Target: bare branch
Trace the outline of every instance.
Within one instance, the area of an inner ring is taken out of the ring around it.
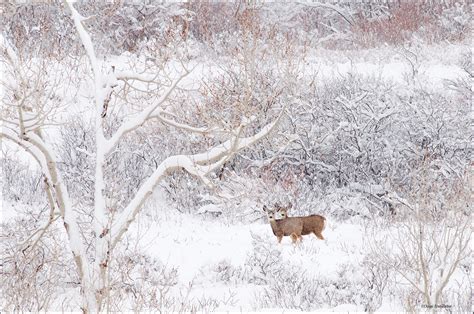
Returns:
[[[190,73],[186,71],[180,75],[165,92],[155,103],[150,105],[143,110],[139,115],[123,123],[113,135],[110,139],[106,140],[106,143],[104,149],[105,154],[110,153],[113,148],[124,135],[136,129],[143,124],[152,117],[155,110],[165,102],[181,80]]]

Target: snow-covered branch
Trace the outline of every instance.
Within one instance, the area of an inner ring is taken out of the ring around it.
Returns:
[[[183,169],[196,176],[208,185],[212,184],[206,176],[212,171],[223,165],[232,155],[243,149],[252,145],[262,139],[273,131],[285,112],[285,108],[283,108],[277,118],[272,122],[263,127],[259,132],[249,137],[240,138],[240,131],[236,133],[237,136],[203,153],[191,155],[179,155],[166,158],[143,184],[130,202],[115,221],[111,229],[112,239],[112,247],[115,247],[131,224],[141,209],[147,198],[152,194],[154,189],[164,175],[174,170]],[[242,130],[242,124],[238,129]],[[244,125],[248,122],[244,120]]]
[[[60,213],[63,220],[66,233],[69,239],[69,243],[77,268],[79,277],[85,287],[90,287],[90,271],[80,231],[76,214],[73,210],[66,187],[63,183],[58,171],[54,153],[38,134],[30,132],[21,138],[12,131],[7,128],[3,128],[0,133],[0,138],[5,138],[24,148],[40,165],[42,171],[46,179],[50,185],[52,194],[46,194],[52,197],[54,193],[54,201],[57,205]],[[88,299],[92,303],[92,295],[87,291]],[[44,227],[45,230],[51,222],[49,222]]]
[[[110,139],[106,140],[104,144],[105,145],[104,150],[104,154],[110,153],[115,146],[123,136],[132,131],[136,129],[143,124],[148,120],[153,117],[153,114],[156,114],[156,110],[165,102],[181,80],[190,73],[186,71],[176,79],[172,83],[158,100],[141,111],[137,116],[130,119],[122,124],[115,132]]]
[[[187,124],[181,123],[166,117],[164,116],[174,116],[174,115],[160,108],[157,108],[154,114],[149,117],[150,119],[152,118],[156,118],[161,122],[166,125],[170,126],[189,132],[203,134],[208,134],[212,132],[218,131],[218,128],[214,127],[194,127]]]
[[[156,83],[158,78],[159,78],[159,74],[158,73],[154,75],[150,74],[142,73],[138,73],[131,71],[121,71],[116,73],[116,79],[119,80],[123,81],[134,80],[140,81],[146,83]]]
[[[317,1],[298,1],[295,3],[302,5],[302,6],[320,8],[326,9],[334,11],[339,15],[348,23],[352,26],[354,24],[354,20],[351,15],[351,14],[347,13],[346,10],[338,6],[332,4],[319,2]]]
[[[99,66],[95,53],[93,45],[92,40],[89,34],[86,30],[82,22],[86,20],[73,6],[73,1],[65,0],[66,4],[71,12],[71,16],[74,22],[77,31],[91,63],[92,69],[96,78],[96,79],[101,77],[100,73]]]

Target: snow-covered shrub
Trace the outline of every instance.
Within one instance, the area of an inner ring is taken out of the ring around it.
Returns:
[[[402,1],[394,2],[388,6],[384,3],[379,3],[372,1],[365,4],[354,4],[354,8],[357,12],[355,22],[352,26],[352,31],[351,35],[356,47],[374,47],[384,44],[400,45],[406,42],[414,42],[420,39],[430,43],[444,41],[444,40],[455,41],[464,40],[469,33],[470,27],[469,23],[471,14],[470,3],[465,0],[460,1],[425,2],[415,1]]]
[[[447,87],[450,89],[455,91],[457,96],[457,101],[465,103],[469,103],[474,95],[474,90],[470,87],[472,87],[472,80],[474,77],[474,69],[472,63],[472,50],[468,50],[462,54],[457,62],[458,66],[464,71],[466,75],[462,77],[452,80],[447,81]]]
[[[194,213],[204,204],[206,204],[206,199],[210,193],[205,186],[198,180],[185,171],[177,171],[166,178],[161,185],[166,193],[168,198],[175,209],[182,213]]]
[[[359,18],[354,28],[354,32],[356,39],[360,43],[362,47],[371,47],[376,46],[382,43],[387,43],[396,45],[411,40],[413,35],[419,31],[423,27],[429,27],[434,24],[433,17],[425,13],[426,9],[419,5],[414,1],[405,1],[396,6],[390,11],[386,11],[378,17],[365,17]]]
[[[187,9],[194,13],[195,16],[200,18],[193,18],[189,23],[189,30],[192,37],[201,42],[209,43],[212,39],[221,37],[227,32],[235,31],[238,26],[239,4],[232,2],[216,2],[200,1],[198,2],[190,2],[185,5]]]
[[[226,259],[224,259],[215,264],[209,265],[202,267],[200,271],[201,275],[201,281],[222,282],[228,284],[238,284],[242,283],[244,279],[244,274],[242,266],[235,266]]]
[[[40,200],[44,200],[44,188],[43,177],[37,169],[33,169],[25,164],[14,159],[7,155],[0,158],[1,173],[2,181],[2,190],[3,200],[18,201],[29,204],[37,203]]]
[[[93,206],[94,170],[92,160],[95,154],[93,123],[79,116],[72,116],[64,126],[60,128],[61,140],[56,146],[62,157],[60,168],[65,175],[65,180],[72,196],[86,206]],[[119,144],[115,153],[111,155],[108,163],[104,170],[110,182],[107,197],[107,207],[111,210],[121,209],[123,205],[130,197],[151,171],[155,165],[153,157],[154,151],[150,149],[144,151],[140,154],[136,153],[137,149],[142,145],[140,136],[127,138]],[[114,117],[107,120],[108,124],[112,125],[118,123]]]
[[[468,100],[469,90],[463,89],[463,94],[447,94],[415,87],[402,90],[400,85],[386,81],[354,74],[332,80],[326,84],[306,91],[299,96],[305,100],[303,105],[290,107],[290,119],[299,121],[284,126],[285,131],[298,136],[283,152],[267,150],[273,161],[265,171],[270,171],[273,182],[277,183],[291,174],[295,183],[285,185],[286,193],[296,202],[306,199],[317,199],[331,193],[340,188],[349,188],[344,192],[367,199],[368,203],[361,208],[369,207],[370,211],[363,210],[360,214],[372,216],[378,210],[382,214],[393,214],[395,205],[387,194],[393,191],[405,196],[417,183],[418,169],[428,155],[432,166],[439,169],[439,178],[447,181],[449,186],[464,174],[469,164],[469,155],[472,151],[469,134],[461,130],[469,129],[469,115],[470,105]]]
[[[58,231],[59,227],[53,224],[48,231],[40,229],[45,220],[35,212],[35,220],[28,216],[22,216],[1,224],[1,240],[0,244],[1,250],[2,270],[0,274],[2,285],[2,310],[12,312],[34,312],[57,310],[63,301],[68,305],[62,309],[67,311],[73,309],[71,302],[65,293],[68,289],[77,287],[78,280],[71,261],[73,257],[64,245],[64,240]],[[30,237],[37,240],[33,244],[24,244]],[[41,239],[36,237],[43,232]]]
[[[112,264],[112,275],[110,287],[110,296],[113,309],[121,310],[127,305],[124,301],[129,300],[131,308],[135,311],[142,311],[156,309],[168,309],[176,305],[176,301],[173,296],[172,288],[176,286],[178,282],[178,274],[177,269],[164,265],[159,261],[146,254],[139,252],[124,252],[116,254],[116,262]]]
[[[403,302],[407,310],[423,306],[432,307],[445,304],[454,306],[449,296],[456,295],[456,310],[467,311],[465,299],[469,298],[470,293],[460,293],[459,291],[468,291],[469,283],[469,271],[462,266],[468,261],[472,251],[469,246],[472,230],[470,222],[469,201],[470,193],[464,182],[454,189],[454,193],[450,195],[439,195],[444,198],[445,208],[440,209],[440,197],[434,198],[429,191],[433,189],[432,183],[437,181],[429,181],[427,191],[422,184],[420,189],[424,196],[417,195],[413,200],[407,200],[405,206],[410,207],[410,218],[393,226],[394,230],[384,231],[374,227],[377,237],[373,237],[371,248],[375,262],[383,265],[390,270],[389,283],[396,283],[403,282],[407,285],[396,285],[399,293],[407,295]]]
[[[340,79],[336,79],[322,87],[316,89],[305,97],[310,102],[309,106],[296,108],[293,114],[302,121],[296,126],[295,133],[300,135],[299,139],[291,148],[295,152],[290,154],[292,163],[296,163],[303,167],[309,184],[317,184],[323,186],[344,186],[351,182],[372,182],[382,175],[384,168],[382,163],[387,150],[384,140],[389,137],[392,129],[390,125],[391,116],[396,115],[394,100],[392,96],[395,92],[389,84],[382,81],[374,80],[355,75],[351,75]]]
[[[332,307],[342,304],[355,304],[359,305],[362,304],[361,296],[365,294],[365,287],[364,283],[359,276],[360,274],[360,268],[353,264],[341,264],[336,274],[332,277],[327,277],[317,278],[322,292],[320,299],[326,304],[330,305]]]
[[[458,40],[462,40],[466,38],[470,38],[468,34],[472,33],[471,21],[472,19],[472,8],[468,1],[457,1],[441,11],[438,21],[438,25],[437,40],[447,40],[451,41]]]
[[[101,50],[116,54],[127,52],[135,53],[145,48],[151,49],[155,57],[170,57],[163,55],[174,51],[172,47],[176,40],[186,40],[188,35],[188,24],[192,17],[192,13],[184,8],[178,3],[142,3],[131,1],[132,2],[114,3],[115,4],[105,2],[92,5],[83,4],[81,8],[89,14],[97,16],[92,23],[94,34],[99,40]],[[103,36],[103,34],[111,34],[108,36]]]
[[[264,285],[269,283],[276,278],[279,278],[281,273],[285,271],[283,268],[283,261],[281,251],[275,248],[268,238],[264,238],[256,234],[251,234],[253,239],[252,242],[253,249],[246,259],[244,266],[245,276],[247,281],[258,285]]]
[[[310,311],[321,307],[320,290],[325,288],[319,286],[319,281],[307,277],[307,273],[299,268],[286,267],[277,278],[275,277],[257,298],[259,307],[268,308],[296,309],[303,311]]]
[[[472,312],[472,302],[471,298],[473,294],[473,288],[470,282],[472,274],[472,262],[469,258],[459,263],[459,275],[456,279],[452,281],[449,288],[444,293],[445,299],[449,301],[453,309],[463,309],[467,312]]]
[[[386,265],[378,262],[378,258],[371,253],[368,253],[364,258],[360,265],[361,269],[361,275],[364,279],[364,292],[361,296],[361,301],[364,306],[364,310],[370,312],[375,312],[382,304],[385,290],[388,284],[389,273],[390,271]]]
[[[229,282],[230,281],[234,278],[239,276],[241,272],[240,268],[236,268],[226,260],[222,260],[222,261],[215,265],[214,270],[214,271],[217,275],[219,281]]]
[[[239,174],[229,169],[224,169],[223,178],[220,187],[206,198],[213,205],[204,206],[199,210],[203,213],[212,209],[216,212],[218,211],[220,219],[230,222],[239,222],[248,223],[263,220],[266,222],[266,216],[262,210],[263,205],[272,206],[276,203],[284,204],[288,204],[289,200],[287,193],[280,185],[265,179],[263,176],[259,177],[255,174]]]
[[[177,3],[165,4],[151,3],[145,4],[134,1],[129,2],[115,3],[106,2],[82,3],[77,4],[79,10],[87,16],[95,16],[87,21],[88,28],[101,53],[110,53],[116,55],[126,52],[136,52],[150,47],[156,57],[162,57],[172,51],[171,46],[179,40],[187,40],[188,24],[193,14]],[[48,57],[63,58],[71,52],[78,53],[82,52],[74,35],[74,25],[67,12],[57,0],[49,3],[7,2],[4,8],[5,19],[2,19],[2,23],[16,46],[29,53],[43,55],[48,51]],[[160,46],[160,51],[155,47]]]
[[[314,199],[306,198],[302,198],[303,202],[300,202],[300,213],[304,215],[315,214],[319,214],[326,215],[339,222],[351,220],[349,221],[359,222],[367,220],[372,218],[371,209],[375,207],[365,199],[367,198],[359,191],[348,188],[340,188]],[[303,201],[308,199],[308,202]]]
[[[61,170],[65,175],[65,182],[70,192],[71,196],[89,206],[93,206],[93,199],[91,191],[94,189],[94,170],[91,163],[92,157],[95,152],[91,130],[93,129],[92,123],[79,116],[72,116],[65,126],[60,129],[61,139],[59,144],[57,144],[57,148],[62,159],[59,165]]]
[[[35,55],[51,58],[61,59],[65,57],[68,51],[79,51],[79,45],[71,35],[74,29],[73,21],[69,19],[68,14],[58,5],[51,5],[51,3],[5,2],[2,11],[3,17],[1,22],[3,27],[10,38],[9,38],[19,50]]]
[[[313,274],[308,274],[301,266],[293,265],[289,261],[283,264],[283,270],[278,276],[274,277],[264,289],[261,294],[257,296],[257,304],[262,307],[267,308],[272,308],[297,309],[303,311],[317,310],[325,306],[334,307],[343,304],[351,304],[363,306],[367,311],[377,309],[380,305],[381,291],[375,291],[365,282],[361,276],[361,265],[347,264],[342,264],[337,272],[334,276],[330,277],[324,274],[317,276]]]

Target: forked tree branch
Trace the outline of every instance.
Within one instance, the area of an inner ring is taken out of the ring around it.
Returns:
[[[200,178],[206,185],[210,182],[207,176],[210,172],[221,166],[233,155],[239,151],[254,144],[272,132],[282,117],[285,112],[285,108],[283,108],[277,118],[272,122],[268,124],[257,133],[250,137],[230,139],[223,143],[203,153],[191,155],[177,155],[166,158],[157,168],[153,173],[142,185],[137,192],[134,197],[121,213],[111,228],[112,250],[117,244],[123,235],[128,229],[131,223],[132,223],[144,204],[164,175],[174,170],[183,169]],[[236,135],[240,135],[239,131]]]
[[[110,153],[120,140],[124,136],[130,132],[136,129],[142,125],[148,120],[153,117],[153,115],[158,108],[165,102],[181,80],[190,73],[186,71],[174,80],[172,84],[156,102],[148,106],[137,116],[123,123],[112,136],[110,139],[105,140],[105,145],[104,150],[105,154]]]

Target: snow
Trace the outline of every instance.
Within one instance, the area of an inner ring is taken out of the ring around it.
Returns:
[[[354,305],[350,304],[341,304],[331,309],[331,312],[360,312],[361,310],[361,309]]]
[[[326,60],[321,61],[313,60],[306,69],[307,75],[316,75],[317,82],[324,82],[331,78],[337,77],[341,78],[350,74],[354,75],[357,74],[366,77],[374,77],[380,79],[396,82],[402,84],[406,84],[407,75],[411,75],[412,70],[408,62],[394,61],[375,63],[369,62],[337,61],[331,64]],[[455,65],[431,64],[428,62],[421,64],[417,71],[418,78],[422,82],[427,82],[426,87],[432,90],[443,87],[445,80],[453,80],[458,78],[467,77],[467,75],[459,66]]]
[[[173,264],[179,268],[181,279],[185,282],[190,281],[198,275],[200,268],[206,265],[216,263],[227,258],[233,265],[240,265],[244,263],[248,251],[251,246],[251,241],[250,232],[255,232],[262,233],[267,226],[249,225],[251,226],[225,226],[217,222],[210,222],[204,223],[199,218],[191,217],[190,218],[177,216],[177,220],[170,219],[157,226],[159,237],[153,240],[153,232],[150,234],[151,238],[149,247],[151,251],[160,252],[160,258],[164,260],[166,264]],[[145,243],[149,240],[145,238]]]
[[[0,220],[1,223],[5,223],[12,222],[15,218],[19,217],[19,213],[21,205],[21,203],[17,203],[9,202],[3,199],[2,199],[0,215],[1,219]]]
[[[302,244],[292,245],[290,237],[284,237],[282,243],[278,244],[269,224],[263,220],[259,222],[248,224],[238,223],[234,225],[187,214],[178,214],[158,196],[152,198],[150,207],[146,209],[143,216],[137,218],[136,224],[131,225],[130,234],[140,239],[141,245],[153,256],[163,261],[164,265],[178,267],[180,284],[184,286],[188,283],[194,281],[192,295],[218,296],[231,291],[235,292],[236,305],[221,310],[237,310],[252,311],[251,305],[256,292],[262,290],[261,286],[250,284],[233,284],[225,285],[211,281],[203,280],[207,274],[201,273],[211,265],[226,261],[235,267],[243,266],[252,251],[252,234],[258,235],[267,240],[271,247],[281,252],[285,263],[289,265],[300,266],[306,271],[308,276],[324,277],[330,280],[336,276],[341,267],[349,263],[359,264],[363,257],[364,230],[360,225],[347,223],[339,224],[328,221],[328,225],[323,232],[326,240],[319,240],[313,235],[305,236]],[[331,311],[348,311],[361,310],[353,305],[342,305],[335,308],[325,308]]]
[[[213,204],[209,204],[201,207],[197,210],[197,213],[201,214],[210,213],[220,213],[223,211],[217,205]]]

